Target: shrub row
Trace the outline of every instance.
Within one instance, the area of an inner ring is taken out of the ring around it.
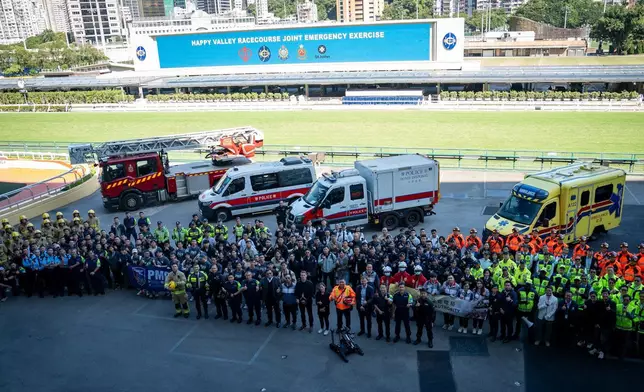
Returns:
[[[73,91],[65,92],[61,91],[49,92],[30,92],[26,94],[26,102],[25,99],[25,94],[19,93],[0,93],[0,105],[19,105],[27,103],[32,104],[92,104],[134,102],[134,96],[124,94],[121,90],[92,90],[90,91]]]
[[[527,91],[494,91],[476,92],[468,91],[452,92],[442,91],[440,95],[441,100],[499,100],[503,101],[512,100],[520,101],[533,100],[537,101],[546,100],[558,101],[581,100],[595,100],[612,101],[633,100],[638,99],[639,95],[636,91],[628,92],[629,91],[618,92],[590,92],[550,91],[541,92]]]
[[[264,93],[248,92],[250,93],[214,94],[171,94],[147,95],[146,99],[151,102],[216,102],[239,101],[255,101],[259,100],[266,101],[280,101],[289,99],[289,93],[285,92],[281,93]]]

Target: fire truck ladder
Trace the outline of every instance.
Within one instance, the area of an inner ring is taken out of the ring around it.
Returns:
[[[263,142],[263,133],[252,127],[246,126],[219,130],[148,138],[106,142],[98,145],[86,144],[69,145],[69,152],[70,162],[74,164],[90,162],[110,157],[166,151],[217,147],[221,146],[222,138],[230,138],[234,140],[244,140],[248,143]]]

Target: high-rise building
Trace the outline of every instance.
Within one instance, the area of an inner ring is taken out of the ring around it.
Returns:
[[[380,20],[384,7],[384,0],[336,0],[337,20],[339,22],[371,22]]]
[[[166,16],[165,4],[164,0],[141,0],[141,17],[149,18],[158,17],[162,17]]]
[[[68,0],[68,4],[74,38],[77,42],[94,44],[99,45],[104,45],[121,39],[123,35],[121,20],[121,14],[118,0]]]
[[[256,0],[255,3],[256,11],[256,15],[259,20],[265,19],[269,16],[268,5],[268,0]]]
[[[143,17],[142,13],[141,12],[141,5],[140,0],[121,0],[121,4],[122,8],[127,8],[132,19],[137,19]]]
[[[297,16],[298,22],[303,23],[313,23],[318,21],[318,15],[317,6],[313,0],[306,0],[302,3],[297,4]]]
[[[46,29],[46,14],[40,0],[0,0],[0,43],[12,43],[22,41],[28,37],[37,35]]]
[[[43,0],[47,26],[50,29],[56,32],[71,32],[69,11],[66,0]]]

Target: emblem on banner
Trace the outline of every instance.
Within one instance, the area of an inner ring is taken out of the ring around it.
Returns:
[[[145,287],[146,283],[146,271],[144,268],[136,267],[131,267],[132,274],[136,282],[136,284],[140,287]]]
[[[303,45],[299,45],[299,47],[297,51],[297,58],[300,60],[306,60],[307,58],[307,52]]]
[[[270,60],[271,56],[271,52],[269,48],[266,46],[264,45],[259,48],[258,53],[259,60],[263,62],[267,62]]]
[[[147,55],[145,48],[143,46],[139,46],[136,50],[136,55],[139,61],[143,61],[146,59]]]
[[[243,62],[248,62],[248,59],[249,61],[251,55],[251,51],[248,47],[244,46],[238,50],[238,55]]]
[[[289,52],[286,46],[282,45],[278,51],[278,56],[280,60],[284,61],[288,59],[289,57]]]
[[[448,32],[444,37],[442,42],[445,49],[448,50],[453,50],[457,43],[457,39],[454,33]]]

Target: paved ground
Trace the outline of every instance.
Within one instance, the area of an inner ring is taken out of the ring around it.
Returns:
[[[435,349],[419,348],[401,343],[393,344],[358,338],[365,352],[365,357],[350,357],[350,364],[344,364],[328,347],[329,339],[319,335],[210,320],[177,320],[171,317],[173,309],[169,301],[137,298],[132,292],[110,292],[106,297],[13,299],[0,305],[0,391],[16,392],[42,390],[57,392],[94,391],[169,391],[214,388],[269,392],[353,390],[423,392],[521,391],[542,392],[555,385],[562,390],[602,390],[603,385],[612,388],[628,387],[641,363],[593,360],[574,350],[557,351],[553,349],[526,347],[517,342],[504,345],[487,341],[481,337],[447,332],[436,327]],[[444,172],[441,190],[444,196],[436,210],[438,214],[424,223],[426,228],[436,227],[445,234],[455,225],[481,228],[488,217],[482,214],[485,207],[496,205],[521,175],[497,173]],[[614,246],[624,239],[634,244],[644,238],[644,208],[641,204],[644,183],[634,178],[629,184],[622,226],[604,237]],[[187,221],[197,202],[188,201],[145,209],[152,220],[162,219],[169,225],[177,220]],[[105,224],[114,214],[104,214],[98,193],[62,210],[69,217],[74,207],[84,212],[90,208],[96,209]],[[272,227],[271,217],[265,215],[264,220]],[[354,327],[358,317],[353,314]]]

